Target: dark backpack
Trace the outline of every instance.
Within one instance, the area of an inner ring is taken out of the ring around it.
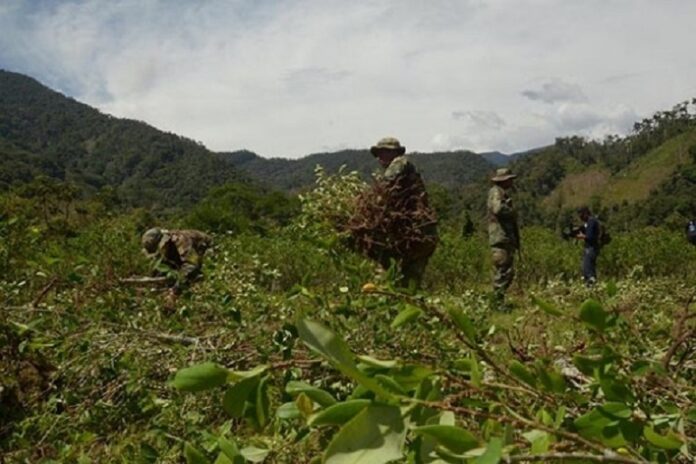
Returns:
[[[691,220],[687,225],[686,231],[687,239],[690,243],[696,245],[696,220]]]

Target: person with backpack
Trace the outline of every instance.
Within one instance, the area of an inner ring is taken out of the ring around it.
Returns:
[[[598,219],[593,215],[587,205],[578,209],[578,215],[583,224],[579,229],[575,238],[584,241],[584,246],[582,262],[582,271],[585,285],[589,287],[594,285],[597,281],[596,272],[596,262],[602,245],[607,241],[601,225]]]
[[[686,228],[686,235],[687,239],[692,245],[696,245],[696,219],[692,219],[687,223]]]

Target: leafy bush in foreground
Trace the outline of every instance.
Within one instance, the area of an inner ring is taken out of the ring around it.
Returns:
[[[585,333],[574,348],[555,358],[548,356],[501,360],[489,345],[494,326],[476,326],[466,314],[454,306],[445,310],[401,294],[377,291],[400,301],[402,309],[391,324],[393,332],[419,319],[426,325],[436,321],[449,327],[442,334],[456,339],[454,356],[429,364],[354,354],[344,340],[327,326],[302,316],[295,324],[297,334],[306,346],[351,382],[322,389],[310,380],[291,380],[291,369],[307,368],[317,361],[300,356],[284,363],[259,365],[246,372],[228,370],[210,362],[179,370],[171,385],[187,392],[227,387],[220,406],[231,416],[242,419],[262,433],[290,433],[297,442],[319,440],[312,462],[380,464],[404,459],[408,462],[488,463],[533,461],[642,462],[688,461],[696,426],[692,364],[675,356],[689,331],[675,323],[675,339],[663,336],[633,314],[628,318],[619,307],[587,299],[576,312],[565,310],[533,296],[537,308],[549,317],[583,325]],[[253,455],[274,452],[268,449],[237,449],[231,436],[217,439],[217,462],[255,462]],[[192,444],[186,444],[188,462],[210,462]],[[269,385],[280,378],[284,379],[273,396]],[[682,324],[688,317],[688,306],[678,317]],[[641,341],[633,338],[638,329],[643,329]],[[272,408],[277,396],[287,401]],[[608,288],[611,302],[618,289]]]

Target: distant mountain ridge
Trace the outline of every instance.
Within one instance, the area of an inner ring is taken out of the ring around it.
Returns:
[[[270,187],[288,191],[296,191],[311,186],[315,180],[314,171],[316,166],[321,166],[329,172],[336,172],[341,166],[345,166],[346,170],[359,172],[363,178],[368,179],[372,173],[379,170],[378,164],[368,150],[346,150],[329,153],[315,153],[299,159],[263,158],[249,151],[221,153],[239,170],[254,180]],[[416,152],[407,154],[422,174],[426,182],[439,184],[449,189],[454,189],[483,178],[498,166],[506,165],[512,158],[497,152],[481,155],[463,150],[461,151],[425,153]]]

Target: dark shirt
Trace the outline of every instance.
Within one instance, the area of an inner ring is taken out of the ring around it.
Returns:
[[[599,221],[593,216],[591,216],[584,225],[585,243],[586,248],[592,247],[593,248],[597,248],[599,244],[599,238],[600,232]]]
[[[688,235],[691,235],[696,234],[696,220],[689,221],[686,226],[686,231]]]

